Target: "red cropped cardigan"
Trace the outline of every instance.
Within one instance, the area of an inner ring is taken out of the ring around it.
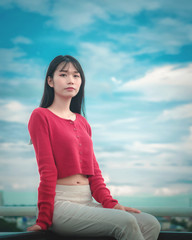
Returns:
[[[51,225],[52,221],[54,206],[54,202],[56,183],[57,179],[63,178],[75,174],[83,174],[88,176],[91,192],[95,200],[102,204],[103,208],[113,208],[118,202],[117,200],[113,199],[108,188],[106,188],[100,169],[94,154],[93,145],[91,137],[91,127],[85,118],[81,115],[76,113],[76,118],[74,121],[61,118],[46,108],[37,107],[32,113],[29,120],[28,128],[35,151],[40,177],[40,181],[38,189],[38,216],[36,223],[44,230],[48,229]]]

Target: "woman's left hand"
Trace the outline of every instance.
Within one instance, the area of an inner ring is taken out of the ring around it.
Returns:
[[[130,212],[136,213],[140,213],[141,211],[137,209],[129,207],[124,206],[120,204],[116,204],[118,205],[115,205],[113,209],[116,209]]]

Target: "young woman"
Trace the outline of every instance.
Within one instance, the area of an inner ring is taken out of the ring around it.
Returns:
[[[156,240],[159,234],[160,226],[156,218],[146,213],[143,213],[136,209],[120,205],[117,200],[113,199],[110,192],[106,186],[94,154],[93,145],[91,137],[91,128],[85,117],[81,115],[82,110],[83,112],[85,79],[83,71],[78,61],[73,57],[68,55],[64,56],[60,55],[53,59],[49,66],[46,76],[45,81],[44,93],[39,107],[34,110],[31,115],[28,126],[30,135],[35,151],[40,177],[40,182],[38,190],[38,217],[35,224],[26,230],[33,231],[50,229],[60,234],[67,235],[90,236],[112,236],[120,240]],[[93,202],[94,197],[97,202]]]

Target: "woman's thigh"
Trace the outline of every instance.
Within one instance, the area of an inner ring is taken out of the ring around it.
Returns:
[[[127,212],[119,210],[103,208],[102,209],[101,205],[89,206],[69,202],[65,201],[66,202],[56,202],[54,210],[52,230],[57,232],[61,234],[69,235],[90,236],[92,235],[97,236],[113,236],[117,239],[126,239],[129,235],[131,239],[135,239],[131,237],[131,236],[135,236],[137,240],[143,240],[143,237],[141,233],[135,217],[131,214]]]

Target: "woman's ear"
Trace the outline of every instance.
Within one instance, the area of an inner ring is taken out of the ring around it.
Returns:
[[[47,82],[50,87],[53,87],[53,78],[49,76],[48,75]]]

